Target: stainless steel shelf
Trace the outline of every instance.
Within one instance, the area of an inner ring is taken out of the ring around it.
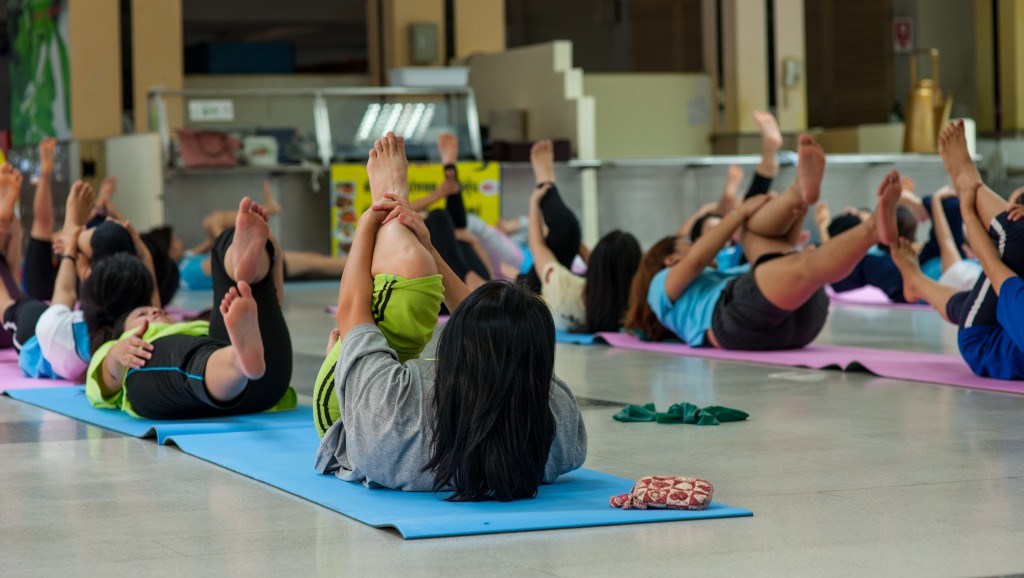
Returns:
[[[168,168],[165,172],[165,178],[169,180],[174,178],[196,176],[226,176],[272,174],[317,174],[326,172],[326,168],[320,165],[284,165],[262,166],[242,165],[244,166],[226,167],[191,168]]]

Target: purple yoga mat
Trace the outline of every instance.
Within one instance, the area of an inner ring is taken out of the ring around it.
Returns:
[[[976,376],[961,358],[944,354],[895,351],[877,349],[813,344],[804,349],[763,352],[722,350],[713,348],[692,348],[680,343],[658,342],[644,342],[631,335],[622,333],[598,333],[597,337],[613,347],[640,351],[732,361],[817,369],[864,370],[880,377],[1010,393],[1024,394],[1024,382],[992,379]]]
[[[32,378],[24,376],[18,364],[18,353],[13,349],[0,350],[0,393],[10,390],[43,388],[74,384],[68,381],[63,380]]]
[[[868,306],[918,310],[928,310],[930,306],[923,304],[893,303],[883,291],[873,286],[865,286],[857,289],[840,293],[836,293],[830,286],[825,288],[832,304],[842,306]]]
[[[202,312],[201,311],[173,306],[169,306],[165,308],[165,312],[172,317],[180,321],[184,321],[196,319]]]

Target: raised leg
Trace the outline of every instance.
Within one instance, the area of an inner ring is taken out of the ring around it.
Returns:
[[[247,386],[250,380],[259,380],[266,372],[266,363],[264,357],[264,347],[258,320],[258,308],[249,285],[243,281],[226,294],[219,307],[232,345],[218,350],[211,355],[206,367],[205,380],[207,391],[217,401],[226,402],[237,398]]]
[[[902,274],[904,289],[904,296],[907,303],[914,303],[923,300],[933,307],[945,320],[950,321],[947,311],[947,307],[950,300],[958,291],[954,288],[942,285],[924,275],[920,267],[918,257],[910,241],[903,239],[899,239],[891,246],[891,254],[893,261]]]
[[[825,284],[841,280],[847,276],[872,246],[880,242],[888,244],[897,238],[895,215],[900,193],[899,175],[894,169],[883,181],[878,192],[878,203],[874,212],[867,220],[837,236],[816,250],[793,254],[770,261],[756,268],[754,274],[757,284],[767,299],[779,308],[790,310],[797,309]]]
[[[757,174],[769,179],[774,178],[778,171],[777,154],[782,145],[782,137],[776,120],[771,113],[763,111],[753,111],[753,118],[759,129],[762,140],[762,147],[761,160],[756,170]]]
[[[270,272],[271,260],[266,251],[266,244],[270,234],[267,216],[260,205],[245,197],[240,203],[235,223],[234,239],[224,255],[224,267],[232,280],[253,283],[260,281]]]
[[[11,273],[17,278],[20,272],[21,256],[21,242],[22,230],[20,222],[15,215],[15,207],[20,197],[22,177],[20,172],[7,163],[0,164],[0,252],[3,256]]]
[[[36,188],[33,203],[33,221],[30,233],[31,237],[41,241],[48,242],[52,240],[54,227],[54,216],[52,194],[52,178],[56,141],[52,138],[45,138],[39,144],[40,174],[36,182]]]
[[[795,182],[785,192],[769,202],[750,218],[746,224],[746,229],[762,237],[775,238],[791,238],[794,243],[802,225],[803,217],[810,206],[816,203],[820,195],[820,189],[825,167],[825,155],[823,149],[808,135],[800,136],[798,176]]]
[[[968,150],[964,128],[963,121],[957,121],[952,123],[942,131],[939,137],[939,152],[948,173],[958,194],[981,183],[976,195],[976,209],[981,220],[986,226],[999,214],[1007,210],[1009,206],[1008,202],[983,183],[980,175]]]
[[[373,202],[379,201],[384,193],[389,193],[405,200],[409,199],[408,176],[408,163],[405,152],[404,139],[390,132],[383,138],[379,139],[375,142],[374,149],[370,151],[367,167]]]
[[[377,233],[371,269],[371,275],[386,274],[396,275],[409,279],[419,278],[437,274],[437,266],[430,254],[410,229],[395,220],[381,227]],[[385,137],[376,141],[374,149],[370,151],[367,170],[374,201],[379,200],[384,193],[390,193],[408,201],[408,166],[403,139],[389,132]]]

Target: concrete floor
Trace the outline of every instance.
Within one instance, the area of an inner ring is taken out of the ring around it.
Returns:
[[[701,476],[714,482],[716,500],[755,511],[755,517],[407,541],[391,530],[378,530],[151,441],[120,436],[0,397],[0,576],[334,575],[643,576],[844,576],[848,575],[983,576],[1024,572],[1024,397],[823,371],[797,370],[559,344],[556,370],[582,400],[667,405],[680,401],[723,405],[749,411],[749,421],[710,427],[621,424],[610,419],[617,408],[596,402],[583,404],[591,445],[586,467],[633,479],[655,473]],[[955,330],[927,311],[835,308],[820,342],[955,353]],[[288,287],[287,312],[297,355],[296,388],[308,399],[333,317],[322,310],[336,299],[336,283]],[[180,305],[204,305],[205,296],[185,295]]]

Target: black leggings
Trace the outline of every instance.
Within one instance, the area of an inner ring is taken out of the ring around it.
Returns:
[[[129,370],[125,389],[128,400],[135,412],[149,419],[188,419],[257,413],[273,407],[289,389],[292,372],[292,345],[273,279],[273,266],[264,279],[250,285],[258,309],[258,323],[263,343],[266,372],[262,378],[250,381],[238,397],[226,403],[217,402],[208,395],[203,378],[208,360],[213,352],[231,343],[219,306],[222,299],[235,284],[226,273],[223,262],[224,254],[232,242],[234,227],[223,232],[216,240],[211,252],[211,258],[214,298],[208,336],[171,335],[154,341],[153,358],[140,370]],[[273,245],[268,240],[267,249],[273,262],[275,254]]]
[[[455,234],[456,226],[450,212],[446,210],[436,210],[429,213],[425,220],[426,225],[430,234],[431,243],[445,262],[459,278],[465,280],[467,274],[471,271],[476,273],[485,280],[491,280],[486,266],[474,250],[471,245],[457,240]]]
[[[746,199],[765,194],[769,192],[773,179],[772,177],[766,177],[755,171],[754,176],[744,197]]]
[[[456,229],[465,229],[467,226],[467,217],[460,184],[458,193],[449,196],[446,200],[446,210],[451,217],[453,224]],[[449,164],[444,167],[446,178],[454,180],[454,182],[459,183],[457,168],[455,164]]]
[[[4,332],[13,337],[13,346],[20,351],[23,344],[36,335],[36,326],[39,319],[48,307],[44,302],[29,296],[25,296],[15,300],[3,314],[3,326]]]
[[[542,217],[549,230],[545,243],[554,255],[557,262],[569,269],[579,251],[581,242],[581,230],[579,222],[572,210],[566,205],[553,182],[541,201],[540,206]],[[520,276],[520,280],[524,280],[529,288],[537,294],[541,291],[541,283],[535,266],[527,273]]]
[[[29,296],[39,300],[48,300],[52,298],[58,269],[59,261],[54,258],[52,241],[45,241],[30,237],[26,246],[23,269],[25,288]]]

